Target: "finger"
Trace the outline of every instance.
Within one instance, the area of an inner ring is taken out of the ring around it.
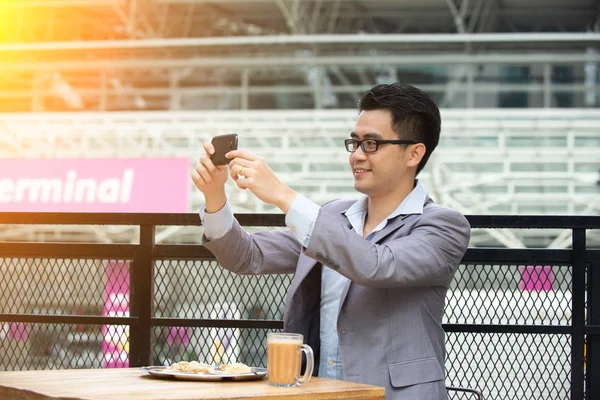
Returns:
[[[203,169],[206,169],[211,175],[216,173],[218,172],[218,168],[214,165],[209,155],[205,155],[200,158],[199,162],[203,167]]]
[[[221,172],[225,171],[223,172],[227,173],[228,165],[216,165],[214,166],[217,171]]]
[[[196,170],[200,176],[203,180],[205,184],[211,183],[213,180],[213,173],[216,173],[216,169],[208,155],[203,155],[200,159],[197,165]]]
[[[204,144],[203,144],[206,154],[213,155],[215,151],[213,144],[210,142],[204,142]]]
[[[235,157],[237,158],[232,159],[229,164],[230,169],[237,170],[241,167],[246,168],[252,167],[253,166],[253,162],[243,158]]]
[[[226,153],[226,157],[231,159],[240,158],[245,160],[254,161],[259,159],[259,157],[252,153],[245,150],[241,150],[237,149],[239,150],[233,150]]]
[[[235,165],[230,165],[230,176],[236,181],[237,181],[240,175],[246,175],[246,173],[248,169],[239,164],[233,164]]]
[[[199,171],[200,170],[194,169],[192,172],[192,179],[194,183],[197,187],[206,185],[206,183],[204,179],[201,175]]]
[[[199,172],[206,184],[209,184],[213,182],[213,178],[209,171],[205,169],[203,169],[200,171]]]
[[[238,159],[234,159],[236,160],[232,160],[228,165],[230,170],[230,173],[234,173],[239,174],[240,169],[246,166],[243,164],[247,162],[244,160]]]
[[[205,167],[204,166],[202,163],[202,157],[198,160],[198,161],[194,167],[194,169],[192,172],[192,177],[195,177],[199,179],[202,179],[202,176],[200,174]],[[207,156],[202,156],[204,157],[206,157]]]
[[[229,173],[230,177],[235,181],[237,181],[239,177],[237,173],[235,168],[231,168]]]
[[[241,189],[249,189],[250,185],[251,185],[251,181],[249,178],[245,177],[238,177],[236,180],[236,185]]]
[[[196,185],[201,184],[201,178],[199,173],[195,167],[192,171],[191,177],[193,181]]]

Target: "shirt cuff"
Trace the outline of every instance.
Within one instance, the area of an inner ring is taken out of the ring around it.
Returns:
[[[317,217],[320,211],[320,206],[298,193],[286,215],[285,220],[286,224],[291,230],[300,243],[305,247],[307,247],[311,237]]]
[[[210,241],[216,240],[224,236],[232,228],[234,219],[233,213],[228,202],[226,202],[222,209],[214,213],[210,213],[206,212],[206,205],[201,206],[199,213],[202,224],[204,227],[204,236]]]

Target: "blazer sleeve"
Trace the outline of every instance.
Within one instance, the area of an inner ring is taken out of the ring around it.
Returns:
[[[222,267],[237,274],[281,274],[294,273],[301,249],[301,245],[289,229],[263,231],[251,234],[244,231],[238,221],[234,219],[233,227],[222,237],[213,241],[209,241],[203,236],[203,245],[213,253]]]
[[[438,207],[424,213],[406,236],[395,238],[380,244],[368,241],[355,233],[352,228],[342,224],[332,216],[322,210],[318,217],[305,254],[317,260],[358,284],[368,287],[404,287],[449,286],[456,270],[468,246],[470,235],[470,226],[466,218],[456,211],[442,207]]]

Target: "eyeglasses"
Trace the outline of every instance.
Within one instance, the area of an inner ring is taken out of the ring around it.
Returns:
[[[346,150],[351,153],[354,153],[358,149],[359,145],[364,153],[371,153],[376,152],[381,144],[391,144],[406,145],[415,144],[419,143],[414,141],[408,140],[387,140],[365,139],[363,140],[347,139],[344,141]]]

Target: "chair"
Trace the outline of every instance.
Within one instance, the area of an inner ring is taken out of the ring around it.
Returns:
[[[474,389],[465,388],[459,387],[446,386],[446,390],[449,392],[454,391],[458,392],[469,393],[475,395],[477,400],[483,400],[483,396],[482,393]]]

